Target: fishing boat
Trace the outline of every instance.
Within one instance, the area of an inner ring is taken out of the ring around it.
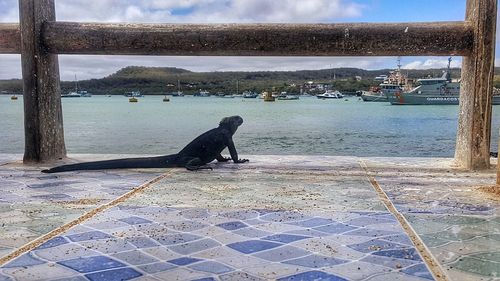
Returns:
[[[81,95],[77,92],[70,92],[66,94],[62,94],[61,97],[62,98],[72,98],[81,97]]]
[[[130,97],[129,100],[129,102],[134,103],[138,102],[138,99],[135,97]]]
[[[244,93],[243,91],[242,97],[245,98],[257,98],[258,96],[258,94],[254,92],[249,91],[245,91]]]
[[[88,91],[80,91],[77,93],[79,93],[81,97],[92,97],[92,94],[87,92]]]
[[[184,95],[182,91],[181,92],[180,81],[179,79],[177,85],[177,90],[176,92],[172,92],[171,95],[174,97],[183,97]]]
[[[15,95],[16,94],[12,95],[10,99],[12,100],[16,100],[19,98]]]
[[[277,99],[280,100],[298,100],[299,98],[299,96],[297,95],[290,95],[286,93],[288,92],[283,92],[279,95],[278,95]]]
[[[315,96],[320,99],[342,99],[344,96],[339,91],[327,90],[325,93]]]
[[[143,96],[140,91],[132,91],[130,92],[125,92],[124,95],[126,97],[143,97]]]
[[[371,87],[368,91],[362,91],[361,95],[361,99],[366,102],[388,102],[387,94],[399,92],[403,91],[409,84],[408,78],[402,74],[401,69],[401,60],[398,56],[397,68],[393,71],[389,72],[389,75],[382,75],[375,77],[375,80],[381,80],[382,78],[382,83],[375,87]]]
[[[193,96],[200,97],[209,97],[210,95],[209,91],[204,90],[200,90],[199,92],[193,94]]]
[[[449,58],[447,69],[440,78],[430,78],[418,79],[415,87],[407,91],[401,91],[386,93],[389,102],[393,105],[459,105],[460,89],[460,81],[452,81],[450,71],[451,58]],[[500,105],[500,96],[494,95],[492,99],[492,104],[496,105]]]
[[[61,97],[63,98],[67,98],[84,97],[91,97],[92,95],[86,91],[78,89],[78,82],[76,74],[75,77],[75,90],[70,92],[66,94],[61,94]]]
[[[361,95],[361,99],[366,102],[388,102],[387,97],[382,90],[381,87],[375,86],[377,87],[369,87],[371,88],[367,91],[362,91]]]

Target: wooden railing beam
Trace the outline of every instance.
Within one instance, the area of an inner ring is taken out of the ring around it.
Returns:
[[[20,44],[21,40],[20,30],[19,28],[19,24],[9,23],[2,23],[0,26],[0,54],[20,54],[21,50]]]
[[[472,29],[462,22],[416,23],[396,23],[308,24],[209,24],[205,25],[183,24],[112,24],[90,23],[48,22],[44,27],[43,35],[45,45],[50,52],[61,54],[144,55],[171,55],[180,56],[184,55],[215,56],[354,56],[425,55],[469,55],[473,42]]]

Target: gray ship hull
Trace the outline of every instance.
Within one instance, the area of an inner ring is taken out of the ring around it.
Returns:
[[[389,102],[393,105],[459,105],[459,95],[431,95],[419,94],[397,93],[386,94]],[[500,96],[494,96],[492,100],[492,105],[500,105]]]
[[[362,95],[361,96],[362,100],[366,102],[387,102],[388,100],[386,95],[377,93],[363,91]]]

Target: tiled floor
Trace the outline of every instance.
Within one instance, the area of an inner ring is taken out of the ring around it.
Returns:
[[[499,236],[498,202],[485,196],[472,187],[494,183],[494,173],[467,173],[448,168],[451,162],[445,159],[419,159],[289,156],[249,156],[252,162],[244,164],[214,164],[214,171],[190,172],[176,168],[161,180],[152,184],[136,195],[101,212],[22,255],[5,263],[0,269],[0,280],[294,280],[434,280],[433,276],[399,221],[386,208],[370,182],[368,175],[373,176],[430,250],[451,280],[491,280],[500,269]],[[0,195],[1,218],[12,218],[2,229],[0,241],[10,241],[15,231],[26,230],[34,233],[19,243],[12,242],[4,247],[7,253],[50,229],[55,228],[96,206],[120,196],[134,187],[159,175],[159,171],[123,171],[63,173],[54,178],[46,178],[35,169],[15,164],[0,165],[0,181],[10,187]],[[42,218],[54,218],[55,223],[46,225],[28,215],[32,204],[38,207]],[[80,207],[55,203],[68,200],[103,198]],[[43,231],[33,232],[32,224],[45,226]]]
[[[407,166],[407,159],[387,158],[365,160],[379,183],[391,199],[399,211],[402,212],[444,269],[451,280],[485,280],[500,279],[500,200],[480,191],[479,187],[490,185],[495,182],[494,171],[478,173],[459,172],[448,168],[454,164],[448,160],[414,162]]]

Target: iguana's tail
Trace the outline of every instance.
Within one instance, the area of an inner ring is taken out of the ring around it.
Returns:
[[[177,167],[177,154],[170,155],[153,157],[135,158],[130,158],[109,160],[89,162],[80,163],[64,165],[51,168],[52,169],[42,170],[43,173],[54,173],[70,171],[81,170],[90,170],[113,169],[141,168],[168,168]]]

